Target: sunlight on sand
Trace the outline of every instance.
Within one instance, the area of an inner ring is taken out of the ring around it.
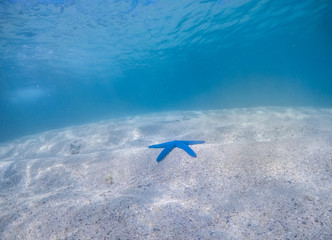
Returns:
[[[277,236],[281,239],[315,239],[332,237],[332,209],[331,205],[332,191],[332,163],[332,109],[260,107],[258,108],[203,111],[185,111],[157,113],[111,120],[50,131],[17,139],[0,145],[0,239],[13,239],[18,236],[23,236],[27,239],[57,239],[75,235],[74,239],[94,238],[100,240],[114,235],[124,239],[176,239],[195,239],[197,231],[203,239],[255,239],[259,234],[259,239],[268,239],[272,236]],[[160,164],[155,161],[160,150],[148,149],[149,145],[175,140],[205,140],[205,144],[192,146],[198,157],[193,158],[180,149],[173,149]]]

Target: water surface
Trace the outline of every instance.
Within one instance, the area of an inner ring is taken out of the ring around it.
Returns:
[[[157,111],[172,110],[212,109],[261,106],[299,106],[332,107],[332,33],[331,24],[332,2],[328,0],[283,1],[261,0],[236,1],[226,0],[209,1],[113,0],[1,0],[0,17],[0,141],[50,129],[116,117]]]

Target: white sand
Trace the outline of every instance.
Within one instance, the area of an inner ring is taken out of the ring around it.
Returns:
[[[0,145],[0,239],[196,239],[332,239],[332,109],[292,108],[252,108],[215,111],[162,113],[115,120],[51,131],[23,138]],[[162,149],[148,149],[148,145],[175,140],[206,140],[205,144],[191,146],[199,157],[192,158],[182,150],[176,148],[159,164],[155,160]]]

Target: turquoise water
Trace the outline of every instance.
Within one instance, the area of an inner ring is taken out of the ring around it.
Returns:
[[[248,1],[234,0],[199,1],[185,0],[131,0],[0,0],[0,141],[6,141],[21,136],[46,130],[110,118],[158,111],[173,110],[213,109],[260,106],[297,106],[332,107],[332,0],[279,1],[265,0]]]

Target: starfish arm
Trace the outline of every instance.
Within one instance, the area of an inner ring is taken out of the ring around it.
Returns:
[[[174,144],[170,144],[166,146],[162,151],[157,158],[157,162],[159,162],[163,160],[169,152],[170,152],[174,149],[175,145]]]
[[[198,144],[202,144],[206,142],[204,141],[180,141],[184,143],[184,144],[191,145]]]
[[[187,152],[190,156],[195,157],[197,157],[196,153],[187,145],[183,142],[181,140],[179,143],[178,141],[176,145],[179,149],[180,148]]]
[[[167,142],[159,144],[149,146],[149,148],[164,148],[169,145],[175,142],[173,141],[169,142]]]

